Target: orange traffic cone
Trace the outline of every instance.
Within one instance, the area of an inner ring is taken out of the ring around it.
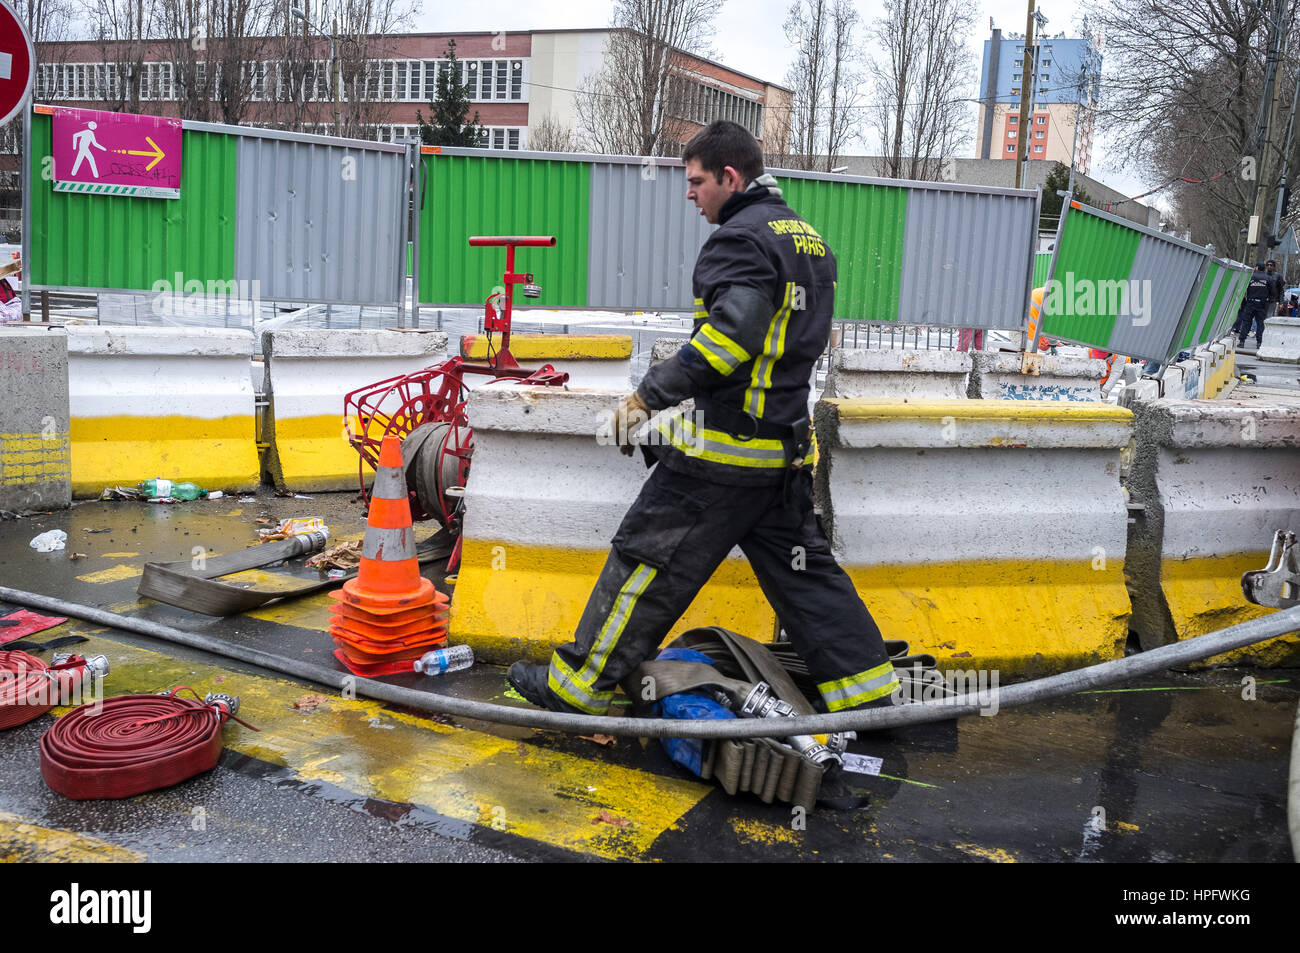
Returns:
[[[436,591],[432,583],[420,575],[407,490],[403,473],[400,439],[393,436],[384,437],[370,504],[358,576],[330,594],[338,603],[330,608],[333,615],[329,631],[339,650],[333,654],[355,674],[377,674],[376,666],[386,663],[412,661],[447,640],[447,597]]]

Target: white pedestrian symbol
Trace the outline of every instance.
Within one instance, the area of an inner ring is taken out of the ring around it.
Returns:
[[[90,148],[97,148],[103,151],[107,151],[103,145],[99,144],[95,137],[94,130],[97,124],[93,121],[89,121],[86,128],[72,135],[72,141],[77,150],[77,155],[70,174],[75,177],[83,160],[88,161],[93,175],[98,179],[99,173]]]

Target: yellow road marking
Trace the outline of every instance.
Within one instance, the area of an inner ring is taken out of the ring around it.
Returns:
[[[988,848],[970,844],[954,844],[955,848],[967,854],[996,863],[1015,863],[1019,860],[1012,854],[1002,848]]]
[[[359,796],[424,806],[443,816],[515,834],[534,841],[608,859],[636,859],[712,789],[701,783],[669,778],[440,723],[424,717],[385,710],[381,703],[360,699],[350,700],[281,678],[230,673],[214,665],[177,660],[162,654],[97,637],[83,652],[105,653],[113,666],[106,687],[110,693],[153,692],[187,684],[198,692],[225,691],[241,697],[240,716],[261,729],[258,734],[231,722],[223,732],[226,748],[292,770],[300,779],[325,781]],[[323,701],[308,713],[293,708],[293,703],[308,693],[322,695]]]
[[[99,571],[77,576],[80,581],[101,584],[114,582],[141,575],[142,570],[140,568],[124,564],[120,564]]]
[[[143,854],[90,836],[44,827],[27,818],[0,810],[0,863],[35,862],[140,862],[146,858]]]

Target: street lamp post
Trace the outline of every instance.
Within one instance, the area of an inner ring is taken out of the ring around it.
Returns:
[[[330,42],[330,72],[332,80],[333,91],[335,136],[341,136],[340,93],[342,82],[341,69],[336,57],[336,45],[337,17],[332,22],[332,31],[328,34],[308,18],[304,10],[295,6],[291,10],[291,14],[322,36],[328,38]]]

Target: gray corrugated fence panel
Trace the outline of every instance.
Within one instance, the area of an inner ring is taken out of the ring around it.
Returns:
[[[236,205],[235,278],[257,280],[261,297],[306,301],[350,300],[376,304],[394,304],[399,302],[404,258],[401,215],[406,189],[406,164],[403,152],[264,137],[241,137],[238,146],[238,193]]]
[[[685,197],[687,188],[683,167],[596,162],[591,167],[590,182],[587,307],[619,310],[648,309],[693,310],[691,276],[697,253],[713,229]]]
[[[910,182],[905,225],[898,318],[903,323],[1018,330],[1026,318],[1026,290],[1032,274],[1032,253],[1036,238],[1035,194],[988,194],[932,189]]]
[[[1162,361],[1168,358],[1183,317],[1190,304],[1189,299],[1198,288],[1198,277],[1209,256],[1204,250],[1144,234],[1139,243],[1107,349],[1113,353]]]

